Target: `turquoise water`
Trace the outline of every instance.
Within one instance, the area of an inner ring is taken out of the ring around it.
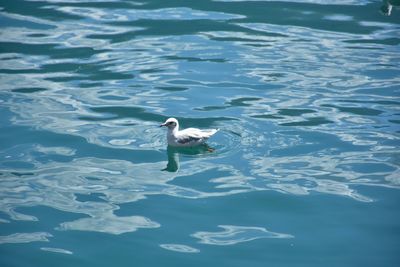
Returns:
[[[400,9],[394,5],[389,15],[382,12],[385,2],[364,0],[230,1],[209,1],[15,0],[1,0],[0,16],[0,266],[398,266],[400,259],[400,127]],[[164,129],[157,126],[169,117],[177,117],[183,127],[216,128],[221,129],[207,144],[214,149],[168,149]]]

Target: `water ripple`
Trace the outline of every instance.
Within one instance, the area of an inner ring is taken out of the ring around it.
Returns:
[[[161,226],[159,224],[152,221],[147,218],[140,216],[120,217],[113,215],[115,214],[102,214],[102,217],[84,218],[80,219],[70,222],[65,222],[61,224],[58,230],[70,230],[91,231],[102,232],[112,234],[122,234],[128,232],[133,232],[140,228],[157,228]]]
[[[0,222],[13,226],[16,219],[33,223],[43,220],[43,214],[26,211],[33,207],[46,207],[76,216],[56,223],[58,231],[94,231],[116,235],[166,226],[156,215],[135,210],[120,215],[119,211],[124,204],[165,197],[188,201],[270,191],[306,197],[311,194],[325,194],[368,203],[377,197],[365,187],[400,188],[399,141],[399,25],[394,16],[381,16],[376,2],[346,0],[328,1],[311,0],[287,1],[256,1],[226,0],[186,4],[114,1],[32,0],[26,9],[7,2],[0,12],[2,22],[0,61],[1,144],[0,157],[0,211],[10,218],[0,218]],[[164,131],[156,126],[171,116],[176,116],[184,127],[219,128],[220,132],[208,141],[211,151],[168,150]],[[260,238],[290,238],[294,236],[269,231],[261,227],[221,225],[222,230],[215,232],[197,232],[192,235],[203,244],[231,245]],[[41,232],[8,234],[0,237],[0,243],[21,243],[50,240],[51,235],[46,228]],[[186,245],[169,243],[158,245],[167,250],[186,253],[199,253],[198,249]],[[71,254],[68,250],[46,247],[43,251]]]
[[[235,226],[231,225],[219,225],[220,228],[225,229],[220,232],[197,232],[192,235],[194,237],[200,239],[200,243],[212,245],[220,245],[224,246],[229,245],[234,245],[238,243],[251,241],[253,240],[265,238],[293,238],[293,236],[288,234],[279,233],[268,231],[266,228],[259,227]]]
[[[106,9],[82,7],[58,7],[57,10],[70,14],[84,17],[99,21],[122,22],[127,21],[144,20],[148,19],[153,20],[195,20],[201,19],[224,20],[243,18],[244,16],[229,14],[218,12],[194,10],[190,8],[169,8],[152,10],[124,9],[112,9],[108,8]]]
[[[51,252],[55,253],[59,253],[64,254],[71,255],[74,253],[70,251],[65,249],[60,248],[46,247],[41,247],[40,249],[43,251]]]
[[[200,251],[200,250],[186,245],[176,244],[162,244],[159,246],[167,250],[183,253],[199,253]]]
[[[31,233],[16,233],[6,236],[0,236],[0,244],[9,243],[21,243],[40,242],[47,242],[49,241],[48,237],[49,238],[53,236],[49,233],[45,232],[35,232]]]

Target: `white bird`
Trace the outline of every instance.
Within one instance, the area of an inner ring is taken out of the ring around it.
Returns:
[[[172,146],[181,147],[188,147],[197,146],[202,144],[210,137],[216,133],[219,129],[205,129],[203,130],[195,128],[189,128],[179,131],[179,123],[177,119],[173,118],[169,118],[164,123],[160,125],[160,128],[164,126],[168,128],[167,137],[168,145]]]

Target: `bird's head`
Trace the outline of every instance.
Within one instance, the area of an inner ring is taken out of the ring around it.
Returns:
[[[159,126],[161,127],[165,126],[166,127],[171,130],[172,130],[178,127],[179,125],[178,120],[174,118],[170,118],[168,119],[162,124]]]

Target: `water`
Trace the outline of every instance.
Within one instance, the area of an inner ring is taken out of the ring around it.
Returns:
[[[389,15],[382,2],[365,0],[305,1],[160,1],[48,0],[39,1],[1,0],[0,20],[0,136],[0,266],[356,266],[398,266],[400,259],[400,155],[399,151],[400,95],[400,10],[394,6]],[[165,130],[156,126],[171,116],[178,118],[183,127],[219,128],[220,132],[207,143],[212,149],[167,149]]]

